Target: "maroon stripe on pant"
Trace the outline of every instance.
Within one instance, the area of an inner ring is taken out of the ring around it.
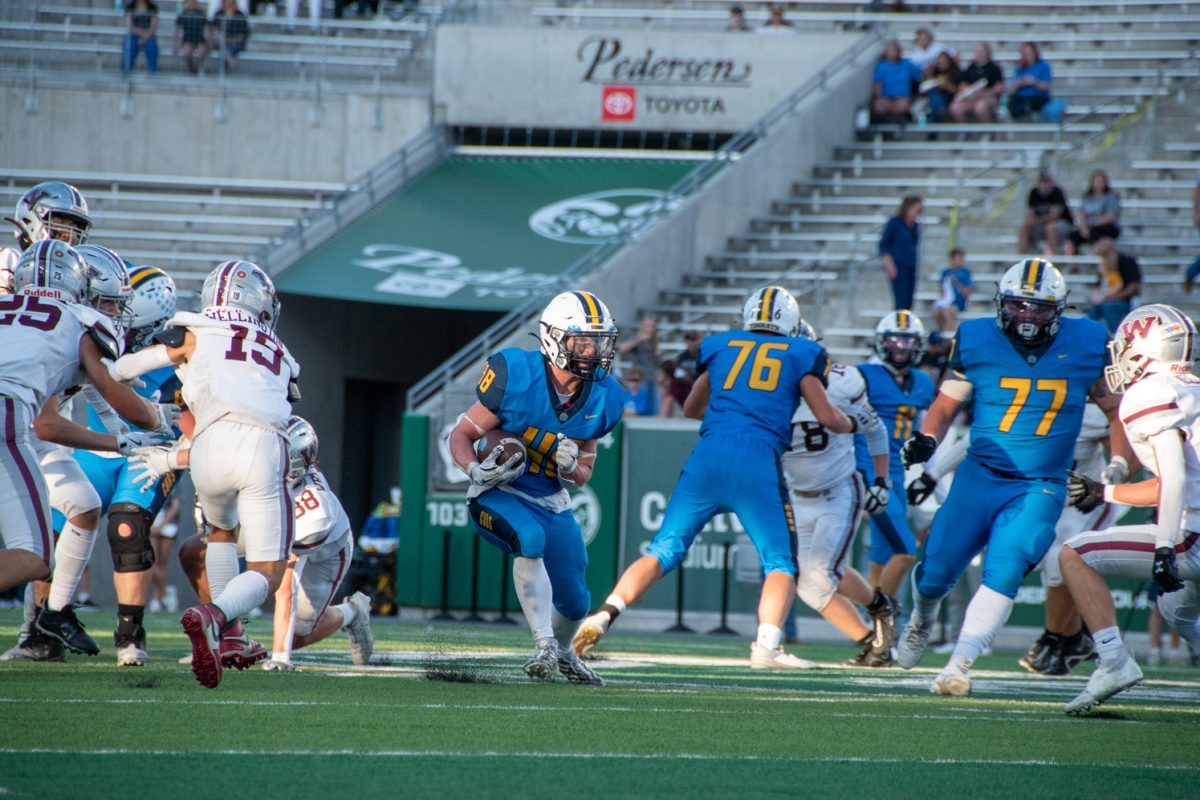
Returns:
[[[39,555],[49,567],[50,551],[50,526],[45,514],[45,507],[38,486],[19,446],[16,441],[15,401],[10,398],[5,398],[5,440],[7,448],[20,473],[27,492],[33,504],[34,516],[42,541],[42,551]]]
[[[862,491],[859,480],[856,476],[853,480],[855,492],[855,499],[854,508],[841,550],[833,566],[833,572],[840,580],[843,576],[842,566],[854,537],[857,527],[862,499]]]
[[[1127,424],[1147,415],[1154,413],[1179,408],[1175,402],[1170,402],[1145,408],[1134,413],[1121,422]]]
[[[289,465],[289,458],[288,445],[286,439],[279,437],[282,453],[281,475],[282,499],[282,514],[284,521],[284,533],[280,556],[280,560],[286,560],[291,550],[294,534],[294,511],[292,503],[288,479]]]
[[[1154,542],[1106,541],[1083,544],[1075,550],[1081,555],[1091,552],[1121,550],[1135,552],[1154,552],[1156,548]],[[1175,553],[1182,553],[1191,548],[1200,537],[1200,533],[1191,532],[1184,540],[1175,546]]]

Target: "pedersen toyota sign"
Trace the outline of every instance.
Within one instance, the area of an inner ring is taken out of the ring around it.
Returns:
[[[567,29],[440,25],[436,30],[434,93],[439,119],[449,124],[670,130],[735,131],[744,129],[859,38],[860,34],[825,32],[818,35],[764,36],[749,34],[661,31],[600,33]]]

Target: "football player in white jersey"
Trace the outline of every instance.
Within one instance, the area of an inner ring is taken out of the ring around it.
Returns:
[[[881,667],[891,664],[891,648],[895,632],[895,605],[877,588],[873,591],[858,572],[844,564],[859,524],[862,509],[874,514],[886,507],[889,490],[885,480],[866,489],[856,468],[854,434],[830,432],[820,424],[807,404],[801,401],[793,417],[792,447],[781,458],[791,491],[797,535],[798,597],[844,634],[864,648],[850,663],[857,666]],[[863,429],[877,475],[888,475],[889,442],[886,429],[870,407],[865,381],[855,367],[832,363],[827,376],[827,394],[832,405],[847,413],[875,420]],[[799,335],[818,342],[814,328],[801,319]],[[855,607],[856,603],[867,608],[873,625],[868,629]]]
[[[22,252],[38,241],[53,239],[75,246],[85,243],[92,224],[85,199],[73,186],[59,181],[51,181],[38,184],[23,194],[18,200],[12,217],[4,218],[16,226],[14,247],[0,247],[0,294],[13,294],[13,272]]]
[[[1114,604],[1103,576],[1116,575],[1154,581],[1159,589],[1159,610],[1193,646],[1200,644],[1197,624],[1200,608],[1196,582],[1200,577],[1200,444],[1200,377],[1192,371],[1199,353],[1197,328],[1185,314],[1170,306],[1155,304],[1140,307],[1125,317],[1109,344],[1111,362],[1104,372],[1110,391],[1123,394],[1118,413],[1137,459],[1156,475],[1139,483],[1107,486],[1073,471],[1068,486],[1071,502],[1084,513],[1106,502],[1158,507],[1157,523],[1114,527],[1101,532],[1087,532],[1070,539],[1058,554],[1063,579],[1093,635],[1099,662],[1084,691],[1064,706],[1067,713],[1083,713],[1142,680],[1142,672],[1120,637]]]
[[[273,331],[281,308],[272,281],[262,269],[248,261],[225,261],[206,278],[201,295],[203,313],[178,312],[158,336],[160,343],[120,358],[112,368],[121,381],[173,363],[182,382],[182,397],[195,420],[189,455],[192,478],[207,522],[212,526],[205,565],[214,602],[189,608],[181,622],[193,645],[192,669],[199,683],[214,689],[222,678],[221,633],[276,591],[282,578],[293,535],[292,501],[288,483],[289,459],[286,432],[299,366]],[[239,528],[247,559],[247,572],[238,574],[237,546]]]
[[[0,526],[7,550],[0,552],[0,589],[48,577],[51,539],[48,491],[33,448],[35,425],[37,438],[74,447],[116,448],[116,438],[85,430],[61,418],[35,421],[35,412],[46,405],[49,398],[81,383],[86,377],[121,416],[146,430],[169,430],[171,422],[160,407],[141,398],[112,379],[101,358],[117,356],[116,334],[108,320],[83,304],[88,285],[85,263],[72,247],[60,241],[44,240],[35,244],[24,253],[14,272],[15,295],[0,297],[0,427],[5,445],[0,453]]]

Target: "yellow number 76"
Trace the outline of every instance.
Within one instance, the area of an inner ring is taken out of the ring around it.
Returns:
[[[1035,431],[1035,435],[1043,436],[1048,433],[1057,415],[1063,407],[1066,398],[1068,383],[1067,379],[1038,379],[1036,383],[1036,391],[1052,391],[1053,397],[1049,407],[1043,415]],[[998,427],[999,432],[1010,432],[1018,415],[1028,400],[1032,383],[1031,378],[1000,378],[999,386],[1003,389],[1013,390],[1015,394]]]
[[[748,388],[765,391],[774,391],[777,387],[783,363],[779,358],[770,356],[771,351],[785,351],[789,347],[786,342],[771,343],[742,340],[730,340],[726,345],[740,349],[729,372],[722,388],[727,390],[733,387],[751,352],[757,348],[748,380]]]

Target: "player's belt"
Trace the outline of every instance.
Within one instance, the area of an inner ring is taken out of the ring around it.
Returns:
[[[1010,480],[1031,481],[1048,482],[1060,484],[1064,484],[1066,480],[1046,477],[1032,477],[1025,475],[996,468],[982,462],[979,462],[983,467],[999,477]]]
[[[830,493],[830,489],[817,490],[792,490],[794,495],[804,498],[814,498],[824,496]]]

